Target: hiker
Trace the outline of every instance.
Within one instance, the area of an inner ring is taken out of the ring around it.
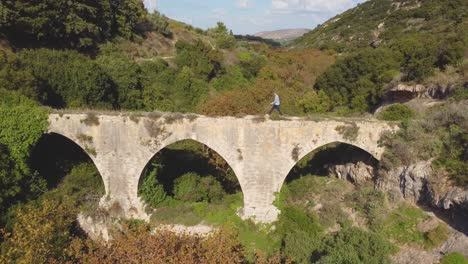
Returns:
[[[275,91],[274,94],[274,101],[271,103],[272,107],[270,111],[269,112],[269,116],[275,109],[280,113],[278,114],[282,115],[282,113],[280,109],[280,101],[279,97],[276,93]]]

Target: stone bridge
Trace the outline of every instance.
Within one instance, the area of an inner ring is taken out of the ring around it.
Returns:
[[[101,206],[109,208],[117,205],[123,216],[148,220],[148,216],[144,209],[144,203],[138,196],[138,185],[145,168],[152,158],[162,149],[169,145],[182,140],[191,139],[206,145],[223,157],[233,170],[239,181],[244,196],[244,207],[238,211],[243,218],[251,218],[257,222],[271,222],[275,220],[279,212],[273,204],[275,193],[279,192],[287,175],[299,160],[309,153],[322,146],[336,142],[351,144],[372,154],[379,161],[384,150],[377,143],[383,131],[392,131],[396,128],[389,123],[373,120],[311,120],[295,118],[274,120],[251,116],[242,118],[226,117],[208,117],[191,114],[165,113],[115,113],[99,114],[91,113],[54,113],[49,116],[49,133],[59,134],[70,139],[80,146],[92,159],[103,179],[106,194],[101,200]]]

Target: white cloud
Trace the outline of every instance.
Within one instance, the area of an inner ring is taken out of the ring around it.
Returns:
[[[248,8],[252,5],[252,1],[250,0],[237,0],[237,7],[240,8],[244,9]]]
[[[144,4],[146,8],[150,11],[152,11],[156,10],[157,6],[156,4],[156,0],[144,0]]]
[[[271,6],[273,11],[281,12],[296,13],[308,12],[321,13],[338,13],[343,11],[354,6],[355,1],[351,0],[272,0]]]
[[[212,18],[218,19],[222,20],[227,14],[227,10],[222,8],[216,8],[211,11],[212,13]]]

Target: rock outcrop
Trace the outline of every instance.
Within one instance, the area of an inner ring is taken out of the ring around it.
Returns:
[[[395,85],[387,90],[385,94],[386,101],[393,101],[391,102],[400,101],[398,102],[413,100],[411,99],[418,98],[443,99],[447,98],[456,86],[455,82],[451,83],[433,83],[426,86],[421,84],[412,84],[412,85],[401,83]]]
[[[403,167],[399,167],[389,172],[380,174],[377,179],[376,184],[377,188],[388,193],[390,197],[397,200],[402,199],[416,203],[424,203],[436,209],[442,210],[445,212],[451,211],[451,214],[464,215],[468,214],[468,190],[451,184],[447,177],[443,172],[432,169],[432,161],[423,161],[412,165]],[[464,223],[462,229],[468,229]],[[458,218],[455,216],[449,216],[452,218]]]
[[[356,162],[358,163],[350,163],[328,166],[329,176],[344,180],[347,180],[357,185],[360,185],[373,179],[375,174],[375,168],[371,165],[369,165],[361,161]]]

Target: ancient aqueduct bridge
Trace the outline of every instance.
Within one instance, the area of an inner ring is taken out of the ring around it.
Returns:
[[[106,194],[101,200],[101,206],[108,208],[118,208],[121,216],[148,220],[149,216],[145,213],[144,204],[138,196],[139,181],[147,164],[160,150],[173,143],[187,139],[198,141],[217,152],[232,168],[240,183],[244,198],[244,207],[238,211],[243,219],[250,218],[257,222],[273,222],[280,212],[273,204],[275,193],[279,191],[287,175],[299,160],[312,151],[329,143],[338,142],[350,144],[365,150],[379,160],[383,153],[383,148],[379,147],[378,141],[382,132],[397,129],[391,124],[374,120],[357,120],[353,121],[327,120],[315,121],[296,118],[275,121],[261,117],[208,117],[191,114],[184,115],[175,113],[148,113],[144,114],[120,113],[97,114],[89,113],[54,113],[49,115],[49,133],[55,133],[69,138],[81,147],[91,158],[102,176]],[[339,128],[358,126],[358,136],[352,140]]]

